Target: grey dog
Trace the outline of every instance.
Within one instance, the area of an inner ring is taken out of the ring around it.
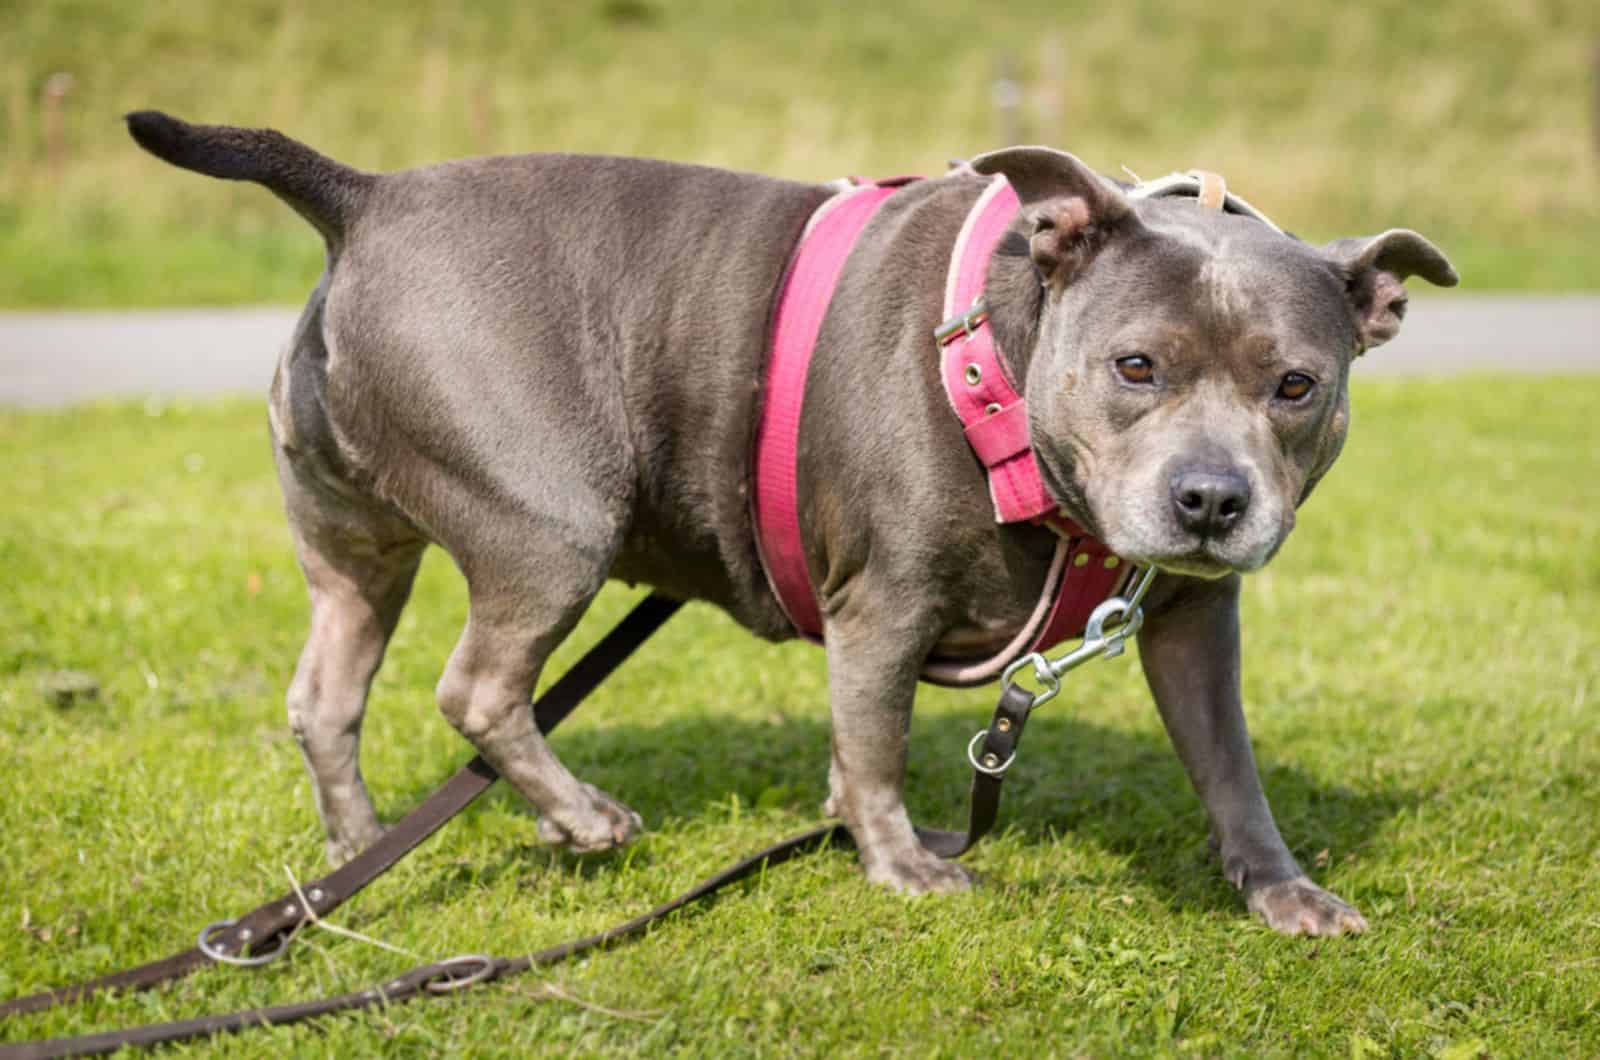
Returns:
[[[276,464],[311,602],[310,632],[287,697],[289,718],[311,776],[332,860],[346,859],[381,833],[358,766],[359,733],[370,686],[429,541],[448,550],[469,584],[469,620],[436,688],[441,712],[537,810],[541,838],[585,852],[623,845],[642,828],[637,814],[567,770],[535,729],[528,705],[542,666],[610,576],[716,605],[765,639],[794,635],[760,567],[747,488],[770,314],[793,245],[829,187],[658,161],[556,154],[470,159],[377,176],[347,167],[273,131],[196,125],[147,111],[128,116],[134,139],[165,161],[217,177],[261,182],[324,236],[328,262],[279,364],[269,403]],[[821,331],[810,371],[797,465],[802,532],[824,622],[833,729],[828,810],[849,826],[869,879],[911,893],[966,888],[969,872],[920,845],[902,800],[909,716],[925,659],[982,656],[1008,644],[1038,600],[1055,542],[1045,527],[995,524],[984,477],[942,392],[932,342],[951,245],[990,173],[1008,177],[1022,206],[989,265],[985,298],[1004,361],[1029,403],[1029,430],[1045,482],[1066,513],[1124,559],[1161,569],[1147,602],[1139,656],[1170,738],[1205,806],[1224,875],[1273,929],[1319,935],[1364,930],[1360,913],[1307,878],[1279,834],[1261,787],[1241,707],[1238,605],[1241,576],[1272,558],[1346,438],[1351,361],[1399,330],[1409,276],[1453,286],[1457,275],[1438,248],[1408,229],[1312,247],[1252,220],[1173,199],[1134,200],[1063,151],[1020,146],[895,193],[857,243]]]

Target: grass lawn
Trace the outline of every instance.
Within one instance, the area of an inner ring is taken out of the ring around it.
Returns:
[[[1034,723],[1010,783],[1001,832],[969,857],[987,884],[958,898],[904,900],[865,885],[850,853],[829,852],[777,870],[623,948],[466,995],[191,1046],[179,1053],[258,1056],[660,1054],[1491,1056],[1600,1056],[1600,519],[1594,416],[1600,380],[1359,384],[1352,443],[1275,565],[1246,583],[1246,694],[1267,788],[1287,840],[1316,878],[1358,904],[1374,923],[1369,936],[1316,942],[1278,937],[1251,921],[1207,855],[1204,821],[1130,659],[1084,669]],[[261,402],[0,412],[6,472],[0,524],[0,998],[99,974],[186,947],[202,924],[240,912],[322,868],[319,826],[281,705],[307,612],[270,470]],[[826,787],[827,735],[823,656],[809,645],[764,646],[698,605],[676,618],[554,738],[568,763],[642,812],[650,831],[624,854],[582,861],[540,847],[529,810],[502,785],[334,919],[427,959],[465,952],[521,953],[622,920],[750,850],[814,822]],[[433,707],[432,686],[464,618],[463,585],[444,555],[432,553],[375,689],[363,762],[382,815],[398,817],[470,753]],[[67,1034],[360,989],[414,962],[357,942],[313,933],[287,959],[258,972],[207,970],[164,992],[115,998],[4,1024],[0,1040]],[[986,718],[993,692],[923,690],[915,727],[909,801],[920,820],[954,825],[964,805],[966,738]],[[563,667],[638,595],[612,587],[556,663]],[[92,676],[99,695],[59,706],[49,694],[64,669]]]
[[[298,218],[258,188],[208,183],[155,162],[132,145],[118,119],[124,111],[156,106],[195,120],[279,127],[356,166],[392,169],[461,155],[558,150],[651,155],[807,178],[940,171],[945,162],[1018,140],[1055,143],[1113,175],[1124,165],[1146,177],[1195,166],[1213,169],[1285,226],[1314,241],[1407,225],[1443,245],[1471,289],[1600,289],[1600,172],[1592,116],[1600,7],[1591,0],[1369,0],[1354,3],[1034,0],[879,0],[873,3],[793,3],[782,0],[478,0],[472,4],[315,3],[310,0],[0,0],[0,307],[298,301],[319,267],[320,249]],[[1025,86],[1017,123],[1001,123],[992,101],[1002,68]],[[55,120],[43,100],[59,73],[73,78]]]

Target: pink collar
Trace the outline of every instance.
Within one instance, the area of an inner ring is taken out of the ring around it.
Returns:
[[[1044,484],[1030,442],[1025,401],[1009,378],[995,342],[983,297],[991,257],[1017,213],[1018,199],[1004,177],[993,178],[969,213],[952,252],[944,300],[945,321],[933,332],[941,353],[941,375],[948,400],[964,427],[967,440],[986,469],[997,521],[1002,523],[1044,521],[1069,533],[1083,533],[1062,514]]]
[[[936,330],[944,389],[974,451],[985,468],[998,523],[1031,521],[1052,527],[1060,536],[1038,604],[1015,638],[994,657],[981,661],[929,660],[923,678],[940,684],[969,685],[992,681],[1010,662],[1029,650],[1041,651],[1081,631],[1092,609],[1119,587],[1127,572],[1118,559],[1059,511],[1044,485],[1030,444],[1025,401],[1005,373],[981,300],[990,258],[1017,212],[1017,199],[1003,177],[993,178],[972,209],[953,248],[945,295],[946,322]],[[795,467],[806,376],[816,339],[843,267],[856,239],[897,186],[852,186],[829,199],[813,214],[791,259],[774,316],[763,406],[755,443],[753,513],[760,556],[776,596],[799,634],[818,641],[825,632],[808,570],[799,525]]]

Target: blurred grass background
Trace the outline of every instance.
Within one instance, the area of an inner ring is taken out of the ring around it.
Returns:
[[[947,160],[1022,138],[1066,147],[1106,173],[1210,167],[1282,223],[1313,241],[1405,224],[1443,244],[1471,289],[1600,289],[1595,67],[1600,8],[1589,0],[1214,4],[1201,0],[1117,4],[883,0],[870,4],[636,0],[327,5],[298,0],[30,0],[0,0],[0,307],[298,301],[316,278],[322,248],[301,221],[257,188],[209,183],[162,166],[132,147],[117,118],[128,109],[156,106],[195,120],[277,127],[359,167],[397,168],[464,154],[556,150],[653,155],[819,180],[847,173],[938,172]],[[1020,87],[1020,102],[1008,119],[995,106],[1001,77]]]

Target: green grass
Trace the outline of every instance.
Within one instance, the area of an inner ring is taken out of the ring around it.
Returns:
[[[1369,0],[1355,4],[1162,2],[887,0],[871,4],[637,0],[406,5],[357,0],[332,8],[305,0],[0,0],[0,307],[298,301],[318,273],[321,247],[302,222],[260,189],[211,183],[166,168],[131,145],[117,115],[153,105],[199,120],[277,126],[361,167],[395,168],[473,153],[566,150],[655,155],[821,180],[848,173],[938,172],[950,156],[969,156],[1015,137],[1063,145],[1108,173],[1125,165],[1147,177],[1197,165],[1214,169],[1285,226],[1315,240],[1410,225],[1441,242],[1472,289],[1600,289],[1600,174],[1590,113],[1600,8],[1587,0]],[[1004,61],[1028,86],[1023,127],[1003,130],[991,103],[991,84]],[[52,164],[41,96],[54,72],[76,78],[64,107],[61,164]]]
[[[1600,714],[1600,490],[1593,420],[1600,380],[1360,384],[1352,443],[1277,562],[1246,583],[1246,694],[1265,782],[1287,840],[1317,879],[1359,904],[1374,924],[1367,937],[1316,942],[1278,937],[1250,920],[1207,854],[1204,821],[1131,661],[1086,668],[1035,722],[1008,791],[1001,832],[969,857],[987,884],[967,896],[907,901],[865,885],[850,853],[829,852],[774,871],[620,949],[464,996],[190,1046],[176,1054],[263,1056],[637,1054],[1497,1056],[1600,1056]],[[0,413],[8,471],[0,519],[0,998],[98,974],[186,947],[201,924],[236,913],[321,869],[319,827],[281,705],[307,609],[272,481],[260,404],[104,405],[56,413]],[[824,793],[828,743],[822,654],[807,645],[764,646],[698,605],[675,619],[554,738],[569,764],[643,813],[649,833],[624,855],[583,862],[539,847],[526,806],[500,787],[334,919],[429,959],[462,952],[525,952],[625,919],[752,849],[812,823]],[[464,618],[463,586],[444,555],[432,553],[376,686],[363,757],[381,814],[396,818],[470,754],[433,707],[432,686]],[[0,1025],[3,1039],[75,1033],[364,988],[412,962],[356,942],[313,933],[287,959],[260,972],[206,971],[165,992],[111,999]],[[955,824],[963,807],[965,739],[986,718],[993,692],[922,692],[908,796],[919,820]],[[88,672],[102,686],[98,700],[56,707],[40,689],[60,669]],[[567,665],[637,594],[611,588],[555,665]],[[649,1013],[622,1019],[593,1006]],[[541,996],[543,980],[572,1000]]]

